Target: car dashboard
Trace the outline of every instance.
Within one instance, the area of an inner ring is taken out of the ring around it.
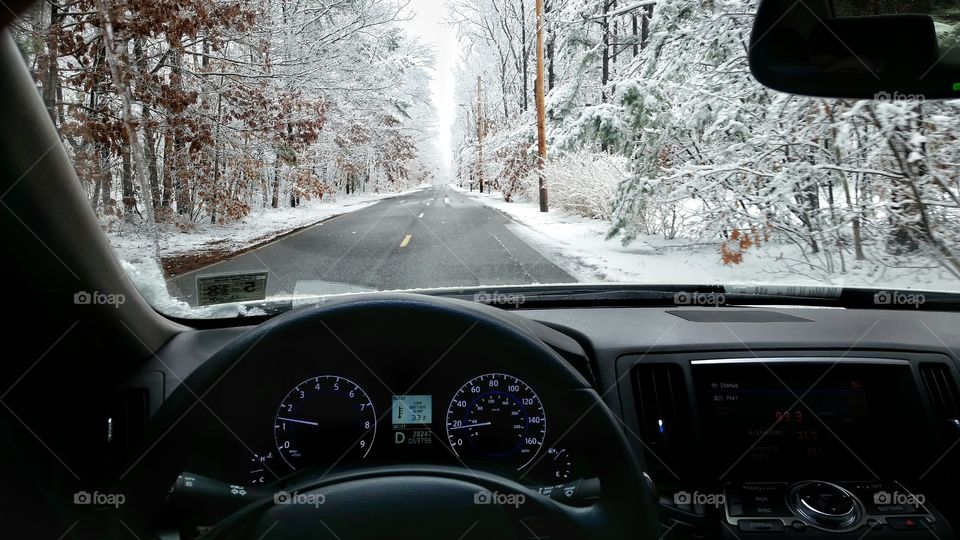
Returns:
[[[737,538],[748,536],[859,538],[866,534],[902,539],[912,535],[954,538],[950,522],[959,507],[955,488],[960,470],[957,365],[952,352],[960,342],[960,317],[951,313],[785,307],[751,308],[576,308],[515,311],[599,393],[622,426],[655,494],[664,538]],[[201,530],[213,516],[202,505],[214,499],[224,509],[240,507],[248,497],[263,496],[276,480],[310,471],[400,463],[434,463],[495,471],[570,505],[587,504],[602,487],[595,482],[592,463],[582,450],[589,442],[575,436],[577,417],[553,414],[562,395],[552,392],[550,379],[529,374],[506,358],[490,357],[479,347],[457,348],[455,339],[432,344],[428,355],[397,349],[378,359],[365,358],[351,344],[318,338],[315,346],[278,351],[268,370],[236,370],[225,377],[211,416],[168,500],[171,513]],[[148,414],[213,352],[244,332],[241,327],[190,331],[172,340],[127,387],[144,395]]]

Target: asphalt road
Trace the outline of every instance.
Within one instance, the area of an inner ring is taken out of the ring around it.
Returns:
[[[168,286],[171,294],[192,304],[196,304],[196,276],[200,275],[252,271],[269,271],[267,294],[324,293],[460,286],[484,286],[576,282],[573,278],[511,232],[506,226],[512,222],[508,217],[457,191],[439,186],[384,200],[363,209],[328,220],[236,257],[169,279]]]

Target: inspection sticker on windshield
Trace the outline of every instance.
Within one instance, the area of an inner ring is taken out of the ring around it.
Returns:
[[[204,306],[218,304],[262,300],[266,298],[267,272],[246,272],[244,273],[235,273],[197,276],[196,281],[198,300],[198,306]]]

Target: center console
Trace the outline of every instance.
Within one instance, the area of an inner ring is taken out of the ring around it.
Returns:
[[[924,496],[909,491],[900,483],[892,481],[836,481],[807,480],[790,483],[782,482],[735,482],[724,485],[724,510],[727,523],[744,532],[780,532],[790,529],[803,533],[808,527],[822,531],[842,533],[855,531],[865,526],[875,530],[937,530],[937,519],[922,503]]]
[[[685,524],[719,523],[723,536],[759,535],[848,537],[856,539],[869,532],[871,537],[905,538],[913,532],[953,537],[949,525],[934,504],[941,497],[942,467],[936,468],[943,448],[936,436],[940,431],[923,400],[924,386],[918,363],[906,358],[834,356],[697,357],[675,358],[660,364],[637,363],[633,388],[640,434],[647,442],[645,453],[667,515]]]

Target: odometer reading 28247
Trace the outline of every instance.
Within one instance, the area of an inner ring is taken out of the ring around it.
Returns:
[[[542,447],[546,432],[546,415],[539,397],[525,382],[513,376],[500,373],[491,373],[473,378],[460,388],[454,396],[448,408],[446,419],[447,435],[453,451],[463,459],[475,457],[495,458],[520,470],[530,463]]]

